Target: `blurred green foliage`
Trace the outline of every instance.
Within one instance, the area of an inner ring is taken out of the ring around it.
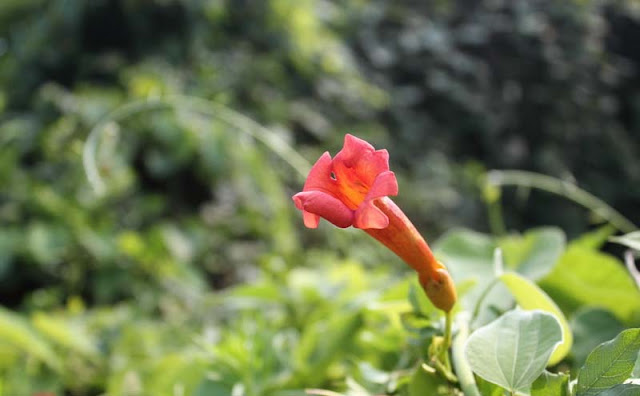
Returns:
[[[633,1],[395,1],[103,0],[1,0],[0,11],[0,303],[0,395],[29,396],[42,390],[59,395],[186,395],[300,395],[308,387],[335,389],[362,395],[362,387],[373,393],[421,394],[425,386],[448,392],[452,386],[415,368],[425,357],[430,338],[441,329],[440,317],[405,276],[401,263],[361,234],[322,227],[318,232],[305,232],[288,196],[301,187],[300,170],[248,134],[247,123],[214,110],[204,112],[188,105],[156,106],[114,120],[112,111],[129,103],[188,94],[246,114],[309,160],[339,147],[346,131],[388,148],[400,181],[400,204],[430,238],[457,224],[487,230],[480,179],[485,169],[510,167],[539,171],[578,182],[638,223],[640,194],[639,131],[639,10]],[[459,286],[470,288],[464,300],[478,297],[480,284],[490,281],[493,248],[503,247],[506,266],[535,281],[553,298],[572,323],[576,342],[565,365],[577,370],[594,347],[628,327],[640,325],[633,285],[617,259],[573,243],[566,249],[563,231],[541,228],[521,236],[496,237],[466,232],[447,234],[439,243],[441,255],[452,269]],[[598,222],[567,202],[533,192],[529,200],[507,192],[502,197],[508,228],[524,229],[541,224],[558,224],[572,237]],[[82,151],[90,129],[101,124],[95,160],[106,187],[99,195],[87,181]],[[514,304],[498,289],[478,318],[485,323]],[[612,274],[603,285],[593,266]]]

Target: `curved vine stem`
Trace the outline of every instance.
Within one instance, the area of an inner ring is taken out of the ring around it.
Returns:
[[[469,334],[469,323],[470,319],[467,312],[461,312],[458,316],[458,333],[453,341],[452,350],[452,358],[457,377],[464,395],[469,396],[479,396],[481,395],[477,387],[473,373],[464,354],[464,347]]]
[[[493,170],[488,173],[487,178],[488,183],[495,186],[504,186],[508,185],[540,189],[541,190],[560,195],[579,204],[593,212],[608,222],[620,231],[626,233],[634,231],[639,228],[625,217],[610,206],[600,199],[572,183],[549,176],[532,172],[524,171],[513,171]]]
[[[279,156],[295,170],[303,179],[312,166],[286,142],[276,134],[248,117],[234,111],[223,105],[212,101],[199,98],[181,95],[172,95],[163,97],[143,99],[130,102],[116,109],[108,114],[91,129],[83,149],[83,165],[89,182],[97,194],[102,194],[106,188],[97,163],[96,154],[101,135],[106,131],[108,126],[116,122],[143,112],[167,109],[185,110],[199,113],[220,121],[250,136],[263,144]]]

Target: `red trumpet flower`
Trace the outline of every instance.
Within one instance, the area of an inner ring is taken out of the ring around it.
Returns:
[[[362,229],[383,244],[401,258],[418,273],[421,285],[435,306],[448,312],[456,302],[456,292],[452,280],[443,264],[436,260],[427,244],[411,222],[400,209],[388,196],[398,195],[398,187],[395,175],[389,168],[387,150],[376,150],[367,142],[351,135],[346,134],[343,149],[332,159],[329,153],[325,152],[313,166],[304,185],[303,191],[293,196],[296,207],[303,211],[304,224],[310,228],[316,228],[321,217],[342,229],[351,226]]]

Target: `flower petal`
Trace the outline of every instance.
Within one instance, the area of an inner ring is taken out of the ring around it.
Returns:
[[[325,152],[316,162],[311,169],[308,175],[303,189],[304,191],[313,190],[331,191],[334,189],[333,182],[331,178],[332,166],[332,160],[329,153]]]
[[[353,224],[355,228],[364,229],[383,229],[389,226],[389,218],[377,207],[370,201],[364,201],[358,208],[355,213],[355,218]]]
[[[317,215],[303,210],[303,219],[304,225],[308,228],[317,228],[319,224],[320,216]]]
[[[398,184],[394,172],[390,171],[386,171],[377,175],[372,185],[365,198],[365,201],[368,201],[385,196],[394,196],[398,194]]]
[[[354,215],[353,211],[338,199],[322,191],[304,191],[293,196],[293,200],[298,208],[310,213],[321,217],[341,228],[345,228],[352,225]],[[308,227],[315,224],[310,216],[305,217],[305,225]],[[309,225],[306,224],[309,219]]]
[[[342,150],[336,155],[336,158],[340,157],[340,161],[344,163],[346,167],[351,167],[355,166],[355,162],[359,159],[363,157],[363,155],[369,154],[375,151],[374,147],[367,142],[350,134],[346,134]]]

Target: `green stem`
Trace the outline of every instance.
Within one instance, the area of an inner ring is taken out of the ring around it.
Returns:
[[[262,126],[253,120],[218,103],[200,98],[180,95],[171,95],[166,97],[154,98],[147,98],[126,103],[108,114],[92,128],[85,143],[83,153],[83,163],[88,180],[98,194],[104,192],[105,188],[97,163],[96,154],[98,149],[99,139],[108,127],[119,121],[143,112],[167,109],[184,110],[202,114],[222,122],[241,132],[250,136],[263,144],[277,154],[294,169],[298,172],[301,178],[305,177],[311,166],[300,154],[274,132]]]
[[[502,236],[506,234],[506,228],[502,212],[502,207],[500,198],[492,201],[487,201],[487,211],[489,226],[492,234],[498,236]]]
[[[460,386],[465,396],[481,396],[481,395],[477,387],[473,373],[464,355],[464,346],[469,335],[469,317],[468,313],[460,313],[458,316],[458,331],[455,339],[452,345],[452,355],[453,363]]]
[[[453,318],[452,311],[446,312],[445,320],[444,343],[440,352],[440,360],[448,372],[450,373],[452,372],[451,365],[449,357],[449,349],[452,344],[452,324]]]
[[[508,185],[519,186],[538,189],[562,196],[577,203],[590,210],[608,222],[619,230],[626,233],[634,231],[639,228],[621,214],[600,199],[591,194],[572,183],[548,176],[532,172],[522,171],[509,171],[493,170],[488,173],[487,181],[494,186],[503,186]]]

